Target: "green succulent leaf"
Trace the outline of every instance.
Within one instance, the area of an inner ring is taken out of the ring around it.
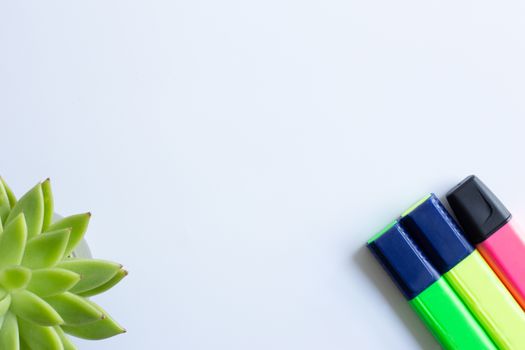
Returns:
[[[11,296],[10,294],[6,294],[0,301],[0,316],[4,316],[7,312],[8,311],[10,306],[11,306]],[[1,346],[0,348],[1,350]]]
[[[64,257],[70,255],[71,253],[82,239],[86,231],[90,220],[91,214],[89,213],[84,213],[66,217],[54,223],[49,226],[48,230],[54,230],[66,228],[70,228],[71,232],[68,244],[66,249],[64,253]]]
[[[126,332],[126,330],[122,327],[110,316],[99,306],[92,302],[90,302],[93,306],[100,310],[104,314],[104,318],[94,322],[78,326],[63,325],[61,326],[65,333],[84,339],[93,340],[99,340],[109,338]]]
[[[11,293],[12,299],[11,310],[19,317],[42,326],[53,326],[63,324],[63,320],[57,312],[48,304],[42,299],[33,293],[26,290]]]
[[[67,292],[62,294],[51,297],[45,298],[45,301],[55,309],[60,315],[64,321],[65,324],[70,325],[80,325],[97,321],[103,318],[103,313],[93,306],[85,299],[72,293]]]
[[[19,213],[9,224],[5,226],[4,230],[0,235],[0,269],[10,265],[18,265],[22,260],[26,244],[27,232],[26,222],[23,214]]]
[[[54,213],[54,202],[50,180],[48,179],[34,187],[18,200],[4,180],[0,176],[0,350],[77,350],[66,333],[87,339],[104,339],[125,332],[105,311],[86,298],[106,291],[121,281],[128,274],[120,265],[106,260],[80,259],[72,258],[72,253],[85,234],[90,220],[90,213],[69,216],[53,223]]]
[[[20,346],[19,341],[19,331],[17,319],[15,315],[9,312],[4,316],[2,324],[0,330],[0,349],[7,350],[19,350]]]
[[[32,273],[30,269],[20,266],[10,266],[0,271],[0,284],[4,289],[9,291],[16,290],[26,287],[29,282],[31,278]]]
[[[37,325],[19,318],[18,320],[20,335],[23,340],[29,349],[64,350],[60,337],[57,333],[54,327],[48,327]]]
[[[16,205],[17,201],[17,200],[12,190],[11,189],[2,177],[0,177],[0,181],[2,184],[4,188],[8,198],[11,209],[12,208]]]
[[[2,182],[0,180],[0,219],[2,222],[6,220],[8,216],[11,209],[11,207],[7,193],[5,188]]]
[[[53,219],[54,213],[54,203],[50,179],[46,179],[42,184],[42,189],[44,208],[44,214],[42,228],[42,232],[46,231],[50,225]]]
[[[24,257],[22,261],[22,265],[35,269],[40,268],[52,267],[58,263],[62,258],[68,242],[71,230],[67,228],[41,234],[29,240],[27,243]]]
[[[12,209],[7,219],[6,224],[10,224],[8,223],[21,213],[24,213],[26,221],[27,227],[28,238],[32,238],[42,232],[42,228],[44,217],[44,201],[41,183],[37,185],[23,196],[19,200]]]
[[[27,289],[42,297],[46,297],[64,293],[73,287],[80,279],[80,275],[74,272],[68,270],[57,268],[47,268],[45,269],[41,269],[33,270],[32,277],[27,287]]]
[[[94,288],[77,294],[82,296],[84,297],[88,297],[100,294],[110,289],[120,282],[122,279],[128,275],[127,271],[123,269],[120,269],[114,277],[107,282],[99,286]]]
[[[20,350],[32,350],[23,339],[20,339]]]
[[[76,347],[66,335],[60,326],[55,326],[54,328],[61,340],[64,348],[64,350],[77,350],[77,348]]]
[[[98,287],[106,283],[114,277],[122,267],[120,264],[103,260],[93,259],[69,259],[61,262],[57,267],[66,269],[75,272],[81,276],[80,280],[70,291],[78,294]]]

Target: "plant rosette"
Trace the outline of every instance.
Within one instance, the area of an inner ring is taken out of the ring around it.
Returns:
[[[0,178],[0,350],[72,350],[76,348],[68,335],[91,340],[105,339],[126,332],[123,328],[99,306],[87,298],[107,291],[121,281],[127,274],[120,264],[104,260],[93,259],[74,254],[81,250],[91,214],[87,213],[60,218],[54,221],[53,198],[49,179],[38,184],[17,200],[13,193],[4,180]]]

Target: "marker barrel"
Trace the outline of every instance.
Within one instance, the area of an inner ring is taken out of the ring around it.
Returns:
[[[515,226],[512,221],[506,224],[490,237],[476,246],[485,259],[503,282],[523,309],[525,309],[525,239],[520,231],[516,230]]]
[[[500,349],[513,350],[522,348],[525,344],[525,314],[513,297],[491,269],[480,254],[475,251],[444,275],[445,278],[472,312],[494,342]]]
[[[451,286],[474,315],[497,346],[501,349],[509,350],[520,349],[525,345],[525,314],[519,305],[481,255],[466,240],[461,230],[435,195],[429,197],[403,216],[400,220],[401,224],[429,258],[430,262]]]
[[[396,222],[368,241],[368,247],[397,285],[409,303],[444,349],[451,350],[497,350],[496,346],[451,287],[444,277],[440,277],[439,274],[401,226]]]
[[[415,298],[408,302],[422,320],[444,349],[461,349],[469,350],[496,349],[476,320],[470,315],[468,310],[446,280],[440,277],[436,282],[426,289]]]
[[[479,251],[524,310],[525,310],[525,237],[521,231],[517,230],[510,213],[506,208],[484,183],[475,176],[469,176],[447,194],[447,199],[452,209],[470,242],[474,244]]]

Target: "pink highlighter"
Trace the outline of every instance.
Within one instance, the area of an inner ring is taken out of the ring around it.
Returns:
[[[494,194],[475,176],[469,176],[447,194],[447,200],[458,221],[463,228],[468,240],[476,247],[524,310],[525,310],[525,237],[522,232],[517,230],[510,213]]]

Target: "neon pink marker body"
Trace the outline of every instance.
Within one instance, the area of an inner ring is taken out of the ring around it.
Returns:
[[[489,264],[506,286],[524,310],[525,308],[525,239],[520,231],[516,230],[513,223],[509,222],[502,227],[491,236],[483,242],[477,245],[477,248]]]
[[[467,237],[476,247],[525,311],[525,236],[522,231],[517,230],[510,213],[493,193],[475,176],[469,176],[447,194],[447,199],[453,211],[464,230]]]

